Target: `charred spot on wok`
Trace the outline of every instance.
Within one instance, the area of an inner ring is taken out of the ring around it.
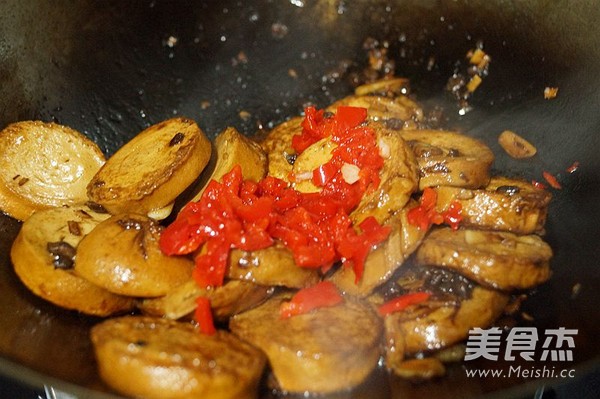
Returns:
[[[170,141],[168,145],[170,147],[172,147],[184,141],[185,136],[183,133],[179,132],[177,133],[176,133]]]
[[[67,270],[73,268],[76,250],[73,246],[68,243],[64,241],[60,241],[56,242],[51,242],[47,243],[47,248],[48,252],[52,255],[53,259],[53,264],[55,268],[60,269]]]

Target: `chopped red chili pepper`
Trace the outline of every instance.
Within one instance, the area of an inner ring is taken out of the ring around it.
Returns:
[[[573,173],[579,169],[579,162],[577,161],[575,161],[571,166],[566,169],[567,172],[571,174],[572,173]]]
[[[212,335],[216,333],[216,330],[213,319],[210,301],[208,298],[202,296],[197,298],[196,303],[197,306],[195,310],[194,317],[195,320],[198,324],[200,331],[204,334],[208,335]]]
[[[556,189],[561,189],[562,187],[560,183],[558,181],[556,177],[549,172],[545,171],[542,172],[543,176],[550,186]]]
[[[348,215],[360,202],[365,192],[379,184],[379,172],[383,166],[383,160],[376,149],[375,133],[371,128],[361,125],[366,117],[366,109],[353,107],[340,107],[333,117],[324,119],[323,112],[307,107],[303,132],[295,144],[296,152],[328,135],[338,144],[330,161],[321,167],[329,172],[318,183],[323,189],[316,193],[300,193],[283,181],[269,176],[257,183],[243,180],[240,166],[236,166],[218,182],[211,180],[200,200],[186,205],[172,224],[161,233],[160,245],[163,252],[170,255],[182,255],[194,252],[204,245],[195,258],[194,278],[201,287],[222,285],[226,273],[228,256],[232,247],[252,251],[271,246],[276,238],[281,241],[292,251],[297,266],[327,269],[340,260],[345,267],[352,266],[358,281],[362,275],[365,260],[371,248],[387,238],[391,229],[368,217],[358,227],[354,227]],[[360,169],[359,179],[354,185],[344,181],[340,170],[343,163],[350,161]]]
[[[335,306],[343,301],[343,297],[333,283],[329,281],[322,281],[313,286],[301,289],[289,301],[281,303],[280,312],[280,318],[288,318],[293,316],[307,313],[318,308]]]
[[[531,182],[533,186],[537,189],[541,189],[542,190],[546,189],[546,185],[536,180],[532,180]]]
[[[428,230],[432,224],[439,225],[445,223],[449,225],[454,230],[458,229],[459,225],[462,220],[462,206],[460,202],[456,201],[452,201],[447,210],[440,213],[435,209],[437,198],[437,193],[433,188],[426,187],[423,192],[421,197],[419,206],[410,209],[407,215],[408,221],[411,225],[417,226],[420,230]]]
[[[379,314],[384,317],[390,314],[401,311],[407,308],[408,306],[426,301],[430,296],[430,294],[425,292],[418,292],[414,293],[403,295],[386,302],[378,307]]]

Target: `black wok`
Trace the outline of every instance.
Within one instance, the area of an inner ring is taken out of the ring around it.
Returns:
[[[443,104],[448,125],[485,140],[498,156],[494,168],[504,173],[539,180],[544,169],[556,174],[564,187],[555,191],[545,236],[555,250],[552,280],[538,289],[522,306],[534,321],[518,320],[543,332],[546,328],[577,328],[573,362],[545,365],[575,369],[575,375],[588,381],[599,368],[600,228],[600,78],[600,9],[594,1],[353,1],[347,0],[231,1],[82,1],[4,0],[0,6],[0,127],[24,119],[54,120],[77,129],[95,140],[108,155],[146,126],[178,114],[194,118],[211,138],[230,124],[249,135],[299,113],[308,101],[323,106],[353,89],[349,77],[366,65],[365,39],[387,40],[397,75],[410,77],[416,98],[428,106]],[[15,381],[36,387],[48,384],[86,398],[103,397],[108,390],[98,381],[87,332],[95,320],[56,308],[31,295],[16,279],[7,254],[20,224],[3,215],[0,221],[0,372]],[[392,398],[409,397],[519,397],[529,395],[541,387],[575,386],[579,394],[590,388],[577,379],[467,378],[462,367],[456,365],[445,379],[415,386],[379,373],[348,397]],[[493,59],[488,76],[472,98],[473,111],[459,117],[455,102],[444,93],[444,85],[456,66],[480,39]],[[528,161],[512,161],[496,144],[497,134],[506,129],[522,132],[538,147],[538,156]],[[546,86],[559,87],[557,99],[545,100],[542,92]],[[488,361],[476,364],[482,368],[506,368],[511,365]],[[565,171],[577,160],[581,166],[574,174]]]

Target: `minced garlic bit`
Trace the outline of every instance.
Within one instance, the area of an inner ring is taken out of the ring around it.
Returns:
[[[381,138],[378,141],[379,154],[382,158],[386,159],[390,158],[391,154],[391,150],[389,145]]]
[[[244,121],[246,121],[250,119],[251,118],[251,114],[247,111],[243,110],[239,112],[239,117]]]
[[[313,173],[309,171],[307,171],[305,172],[297,173],[294,175],[296,183],[297,182],[311,180],[313,175]]]
[[[345,182],[349,184],[353,184],[358,181],[360,177],[359,178],[360,168],[357,166],[352,164],[346,163],[344,163],[341,168],[342,175]]]
[[[556,97],[558,92],[558,88],[556,87],[546,87],[544,90],[544,98],[547,99],[552,99]]]
[[[520,136],[510,130],[506,130],[501,133],[498,138],[498,141],[501,147],[505,150],[507,154],[513,158],[518,159],[528,158],[534,156],[537,151],[536,147],[526,140]]]

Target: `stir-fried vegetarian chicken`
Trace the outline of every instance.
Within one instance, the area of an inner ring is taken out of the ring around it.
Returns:
[[[434,351],[448,347],[465,339],[468,335],[469,330],[475,327],[487,328],[501,315],[509,300],[509,296],[501,292],[479,286],[452,271],[427,267],[411,267],[402,271],[393,286],[387,288],[396,294],[383,294],[386,299],[417,292],[427,292],[431,294],[427,300],[410,306],[399,312],[390,314],[385,317],[385,355],[387,367],[395,371],[400,368],[400,373],[405,372],[402,368],[406,358],[422,353],[430,354]]]
[[[138,297],[155,297],[167,294],[173,289],[191,279],[194,264],[190,259],[181,257],[170,257],[162,253],[158,243],[162,227],[155,221],[146,216],[132,213],[127,213],[114,216],[102,222],[80,241],[74,270],[76,274],[99,286],[117,294]]]
[[[363,383],[383,357],[389,371],[406,378],[431,378],[444,374],[444,364],[435,354],[464,340],[472,327],[489,328],[508,305],[510,294],[532,288],[549,279],[552,250],[537,234],[543,234],[551,194],[521,180],[489,175],[494,156],[483,142],[454,131],[424,130],[423,110],[408,96],[406,79],[389,79],[358,87],[355,93],[321,110],[308,106],[303,117],[295,117],[277,126],[259,143],[229,127],[216,137],[213,148],[193,120],[174,118],[146,129],[108,160],[88,184],[89,205],[35,212],[24,224],[11,252],[16,273],[32,292],[62,307],[104,317],[136,308],[146,316],[111,319],[93,327],[92,338],[102,378],[118,392],[137,397],[254,398],[266,361],[281,392],[323,395],[351,389]],[[182,203],[193,197],[172,222],[158,222],[170,215],[176,196]],[[215,163],[200,176],[212,153]],[[325,285],[336,294],[314,290]],[[139,163],[139,154],[149,154],[149,159]],[[10,209],[0,196],[0,209]]]
[[[12,246],[10,255],[15,272],[22,282],[36,295],[58,306],[91,315],[104,316],[131,310],[134,306],[133,298],[115,294],[90,282],[74,273],[73,268],[79,242],[97,225],[110,216],[95,212],[86,205],[80,206],[52,208],[36,212],[24,222]]]
[[[265,358],[262,352],[226,331],[219,331],[211,336],[202,335],[192,324],[165,319],[140,316],[126,316],[105,321],[93,327],[91,333],[100,373],[104,380],[118,392],[136,397],[164,399],[171,398],[252,399],[257,397],[257,386],[264,369]]]
[[[408,145],[395,131],[385,128],[379,123],[368,123],[375,131],[380,153],[384,159],[383,167],[380,173],[381,180],[377,189],[366,194],[356,209],[352,212],[351,217],[357,223],[372,215],[381,223],[385,222],[390,216],[400,210],[407,204],[410,197],[418,188],[418,166],[413,153]]]
[[[395,131],[385,128],[382,124],[374,122],[367,122],[366,126],[374,130],[379,152],[383,159],[383,167],[379,174],[380,181],[377,188],[365,194],[351,216],[356,225],[369,216],[375,217],[378,222],[383,223],[393,214],[403,208],[417,188],[418,184],[418,168],[413,152],[402,138]],[[315,143],[307,148],[296,158],[292,171],[297,176],[307,175],[312,176],[312,171],[329,161],[336,146],[332,141],[330,136]],[[319,192],[322,188],[318,187],[308,178],[295,183],[296,190],[303,192]],[[361,172],[356,170],[357,175]]]
[[[209,180],[219,180],[235,166],[240,165],[244,178],[254,181],[258,181],[266,175],[267,171],[267,157],[260,145],[256,142],[244,136],[234,128],[228,127],[217,136],[214,141],[214,154],[216,158],[214,168],[210,176]],[[206,185],[203,185],[190,201],[196,201],[200,199]]]
[[[310,268],[300,268],[294,261],[292,253],[280,243],[278,243],[269,247],[253,251],[245,251],[238,249],[232,250],[230,254],[227,274],[229,278],[233,279],[249,281],[266,286],[280,286],[292,288],[302,288],[316,284],[321,278],[318,269]]]
[[[485,188],[472,190],[472,189],[444,186],[435,187],[437,194],[437,201],[436,206],[438,210],[445,211],[453,202],[457,201],[461,204],[462,212],[461,226],[512,232],[518,234],[530,234],[543,231],[551,196],[549,192],[535,187],[530,183],[520,179],[513,179],[499,176],[493,177]]]
[[[113,214],[132,212],[144,214],[153,213],[168,216],[169,212],[157,212],[165,208],[169,209],[174,201],[188,186],[194,182],[209,161],[212,149],[210,142],[203,132],[193,120],[184,118],[173,118],[151,126],[141,132],[112,155],[89,183],[87,187],[88,198],[101,205]]]
[[[231,316],[257,306],[274,293],[274,287],[265,286],[242,280],[230,280],[220,287],[200,288],[194,280],[190,280],[179,286],[163,297],[143,299],[138,305],[139,309],[146,315],[169,318],[173,320],[190,317],[196,308],[197,298],[203,296],[210,300],[213,315],[216,320],[226,322]]]
[[[0,132],[0,210],[19,220],[25,220],[36,211],[80,204],[88,200],[86,192],[87,185],[105,162],[105,158],[99,147],[84,135],[73,129],[54,123],[47,123],[39,121],[21,121],[9,125]]]
[[[372,293],[374,289],[385,283],[412,253],[417,248],[427,232],[410,224],[407,219],[407,212],[417,204],[413,201],[390,217],[386,222],[392,229],[388,239],[370,252],[365,262],[365,269],[361,279],[357,282],[354,272],[349,268],[340,268],[332,274],[331,279],[341,290],[348,294],[364,297]]]
[[[265,352],[272,370],[281,390],[294,393],[312,392],[322,394],[350,389],[359,384],[376,368],[380,354],[379,349],[382,330],[382,321],[369,303],[352,298],[346,298],[340,305],[320,308],[308,313],[286,318],[280,317],[280,308],[283,302],[289,300],[289,295],[277,295],[258,307],[232,317],[229,326],[232,332]]]
[[[393,96],[393,97],[374,94],[366,94],[362,95],[355,95],[349,96],[335,102],[327,108],[328,111],[335,112],[339,106],[349,106],[365,108],[368,110],[368,116],[370,120],[380,122],[385,126],[394,130],[416,128],[423,119],[423,110],[413,101],[403,95]]]
[[[441,228],[431,232],[416,252],[416,259],[420,264],[436,266],[454,270],[483,285],[507,291],[529,289],[546,281],[551,275],[549,260],[552,256],[552,251],[549,245],[536,235],[519,236],[508,232],[500,232],[462,229],[457,231],[452,231],[448,228]]]
[[[292,137],[302,132],[302,125],[303,117],[298,116],[278,125],[271,130],[264,140],[261,141],[261,145],[267,155],[268,163],[268,175],[287,181],[294,165],[297,155],[292,146]]]
[[[477,188],[486,186],[490,179],[490,167],[494,159],[494,155],[488,147],[480,141],[465,135],[455,132],[435,130],[403,130],[398,133],[412,147],[418,162],[420,173],[419,188],[442,186],[447,186],[471,188]]]

